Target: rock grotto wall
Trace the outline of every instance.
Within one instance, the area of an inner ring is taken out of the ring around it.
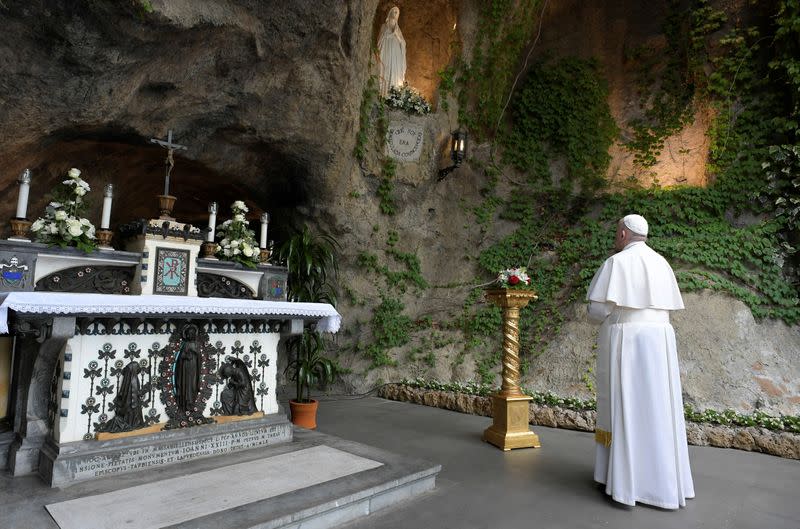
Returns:
[[[345,325],[334,346],[340,365],[353,371],[341,380],[345,391],[361,392],[380,382],[422,375],[451,381],[476,378],[475,355],[465,351],[465,336],[440,324],[457,318],[470,288],[451,287],[480,276],[475,258],[480,250],[506,236],[514,226],[499,219],[490,233],[483,233],[475,221],[474,206],[480,203],[487,177],[476,166],[463,166],[438,183],[435,171],[445,163],[447,137],[458,125],[456,102],[419,121],[426,130],[426,155],[420,164],[399,166],[393,192],[398,213],[388,218],[379,208],[380,160],[375,149],[362,164],[353,157],[363,90],[376,65],[369,63],[377,32],[391,2],[380,0],[281,1],[277,0],[152,0],[153,12],[145,12],[137,1],[116,2],[42,0],[27,2],[0,2],[0,180],[0,220],[13,215],[17,175],[27,166],[34,172],[29,216],[39,215],[46,201],[44,194],[71,167],[80,167],[95,191],[94,218],[99,218],[99,190],[109,181],[118,189],[111,225],[156,213],[154,196],[162,191],[164,151],[147,141],[172,129],[178,142],[190,146],[176,157],[172,191],[179,196],[175,215],[203,226],[207,202],[220,201],[225,218],[227,203],[244,197],[255,214],[267,209],[273,216],[273,236],[279,244],[289,225],[307,222],[337,238],[343,247],[341,308]],[[676,317],[687,401],[702,407],[799,413],[800,332],[773,322],[755,323],[745,307],[720,295],[687,295],[688,310]],[[550,1],[537,54],[598,56],[611,86],[611,110],[621,123],[640,113],[625,50],[644,44],[660,47],[657,12],[665,3]],[[401,25],[409,47],[409,82],[436,101],[437,71],[453,59],[451,41],[459,39],[468,53],[474,43],[479,7],[477,0],[399,0]],[[358,257],[367,251],[396,268],[389,251],[417,254],[428,288],[404,294],[404,313],[414,323],[430,318],[433,327],[388,353],[398,366],[372,369],[363,348],[374,339],[371,323],[383,286],[366,272]],[[543,356],[533,361],[525,384],[565,395],[587,395],[582,379],[592,361],[593,328],[583,322],[581,306],[576,308],[572,319]],[[655,171],[662,182],[705,184],[705,116],[671,139]],[[624,182],[630,175],[649,185],[652,174],[633,174],[627,154],[615,146],[610,176]],[[489,144],[470,143],[470,158],[489,160]],[[497,194],[508,192],[501,181]]]
[[[1,7],[4,29],[0,39],[0,102],[0,167],[0,193],[16,197],[14,179],[27,166],[35,173],[30,211],[33,216],[44,209],[44,192],[71,167],[79,167],[97,191],[107,182],[114,182],[125,197],[135,192],[137,199],[119,203],[112,224],[155,213],[153,196],[163,188],[163,150],[148,143],[150,137],[163,137],[173,128],[176,140],[190,148],[177,154],[172,189],[179,198],[175,213],[183,220],[202,222],[207,202],[216,198],[227,214],[227,203],[243,197],[257,210],[264,207],[278,220],[293,213],[293,208],[328,193],[333,182],[326,178],[332,160],[352,150],[361,90],[367,73],[372,21],[377,1],[327,1],[319,2],[154,0],[149,14],[136,2],[95,2],[49,1],[4,3]],[[0,218],[13,214],[13,200],[0,203]]]

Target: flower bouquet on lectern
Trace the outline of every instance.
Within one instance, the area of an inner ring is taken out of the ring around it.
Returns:
[[[525,267],[518,267],[516,268],[511,268],[500,271],[497,276],[496,283],[498,288],[506,288],[525,289],[530,287],[531,280]]]

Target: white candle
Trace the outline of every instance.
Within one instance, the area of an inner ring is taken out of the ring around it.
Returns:
[[[261,216],[261,221],[260,244],[260,248],[263,249],[267,248],[267,235],[269,219],[269,214],[264,212]]]
[[[207,242],[214,242],[215,232],[216,217],[218,206],[216,202],[211,202],[208,207],[209,216],[209,220],[208,224],[209,230],[207,238]]]
[[[105,186],[102,212],[100,229],[104,230],[108,230],[110,226],[110,218],[113,194],[113,184],[110,183]]]
[[[20,186],[16,211],[16,218],[21,219],[25,219],[26,217],[31,177],[31,173],[29,169],[25,169],[18,179]]]

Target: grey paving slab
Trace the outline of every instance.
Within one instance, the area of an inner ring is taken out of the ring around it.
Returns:
[[[44,506],[97,495],[110,494],[112,500],[103,507],[111,513],[124,501],[114,497],[115,491],[124,498],[126,489],[149,486],[170,481],[201,477],[205,471],[217,475],[239,465],[246,467],[265,458],[284,455],[318,447],[345,452],[351,456],[351,461],[375,461],[380,466],[360,470],[294,491],[274,494],[265,499],[245,498],[244,504],[210,513],[198,507],[197,516],[187,522],[169,521],[154,525],[149,515],[139,519],[128,516],[112,527],[149,527],[235,529],[318,528],[334,526],[370,512],[371,500],[376,496],[397,494],[398,499],[430,489],[420,485],[434,481],[440,466],[414,458],[396,455],[373,447],[319,433],[300,429],[295,431],[294,442],[191,461],[187,463],[151,469],[137,473],[101,478],[60,489],[49,487],[36,475],[13,478],[6,473],[0,473],[0,529],[58,529],[58,525],[47,512]],[[203,497],[198,492],[169,500],[166,492],[159,497],[164,509],[185,510],[216,499]],[[284,468],[268,476],[279,489],[283,482],[297,480],[300,469],[299,465],[295,471]],[[331,472],[326,461],[320,460],[310,465],[320,470],[306,472],[306,477]],[[97,522],[85,517],[83,527],[93,528]],[[82,522],[78,512],[77,523]]]
[[[133,526],[142,529],[158,529],[165,526],[195,519],[201,516],[266,499],[381,466],[379,462],[364,458],[324,445],[320,445],[291,452],[151,483],[47,505],[47,509],[62,529],[114,529],[118,527]]]
[[[332,510],[331,490],[350,500],[350,508],[356,513],[372,512],[364,519],[349,522],[344,529],[466,529],[512,527],[551,529],[595,528],[630,529],[800,529],[800,462],[766,455],[707,447],[689,447],[697,495],[683,510],[667,511],[646,507],[623,508],[608,499],[592,482],[594,443],[590,433],[535,427],[543,448],[503,452],[479,440],[492,419],[410,404],[372,398],[321,402],[318,432],[297,431],[295,443],[273,447],[273,453],[319,444],[327,433],[339,438],[331,446],[384,463],[384,467],[359,474],[374,480],[368,496],[369,482],[358,488],[349,476],[310,488],[305,499],[289,493],[267,502],[257,502],[179,526],[183,529],[194,527],[255,527],[267,529],[282,512],[284,528],[308,529],[314,523],[347,522],[344,514]],[[190,462],[187,467],[173,467],[79,484],[67,489],[49,489],[36,475],[13,479],[0,472],[0,529],[53,529],[57,527],[44,508],[44,504],[173,477],[189,471],[198,472],[264,457],[258,450]],[[370,497],[380,506],[381,494],[394,494],[396,500],[404,500],[391,478],[381,481],[376,474],[391,468],[407,480],[400,486],[421,487],[423,494],[377,511],[367,503]],[[425,488],[426,474],[411,472],[402,462],[424,460],[443,464],[434,489]],[[292,521],[291,512],[298,512],[301,499],[305,504],[307,519]],[[385,454],[393,454],[396,459],[390,462]]]
[[[594,441],[591,433],[535,427],[543,448],[503,452],[481,441],[481,432],[491,424],[491,419],[417,405],[372,398],[321,402],[318,423],[320,431],[404,455],[411,455],[443,464],[434,491],[346,525],[343,529],[409,529],[413,528],[468,529],[527,527],[541,529],[572,529],[595,528],[624,529],[800,529],[800,461],[728,449],[689,446],[697,497],[679,511],[667,511],[645,506],[625,507],[610,501],[593,482]]]

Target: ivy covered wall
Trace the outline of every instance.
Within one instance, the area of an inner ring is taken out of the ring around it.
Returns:
[[[568,339],[563,330],[581,316],[577,307],[595,270],[610,252],[616,219],[634,210],[651,220],[651,245],[673,263],[683,292],[715,292],[748,307],[756,324],[778,325],[791,338],[800,320],[798,293],[798,121],[800,8],[795,0],[751,3],[732,9],[703,0],[657,2],[644,12],[605,2],[589,14],[608,22],[608,27],[580,29],[589,19],[539,0],[495,0],[461,5],[457,59],[440,71],[439,105],[428,119],[442,131],[436,142],[460,125],[471,134],[468,162],[439,183],[435,174],[423,175],[413,186],[396,179],[398,166],[381,151],[388,109],[375,95],[373,80],[365,88],[347,207],[362,214],[352,223],[343,282],[346,332],[335,344],[346,390],[357,391],[408,376],[497,384],[500,358],[499,311],[483,302],[482,290],[500,268],[527,265],[540,299],[522,312],[522,367],[530,385],[541,386],[541,373],[554,362],[553,347]],[[784,410],[800,407],[800,386],[770,379],[780,396],[753,378],[753,389],[736,402],[741,411],[781,400]],[[592,394],[592,348],[588,345],[571,385],[543,388],[553,392]],[[685,181],[700,185],[671,185],[680,179],[658,177],[688,160],[703,159]],[[692,129],[703,139],[683,154],[678,148]],[[800,359],[783,352],[777,352],[794,371],[800,371]],[[572,46],[566,24],[584,40]],[[725,363],[722,352],[702,362]],[[613,34],[598,44],[600,30]],[[694,314],[694,318],[715,318],[714,314]]]

